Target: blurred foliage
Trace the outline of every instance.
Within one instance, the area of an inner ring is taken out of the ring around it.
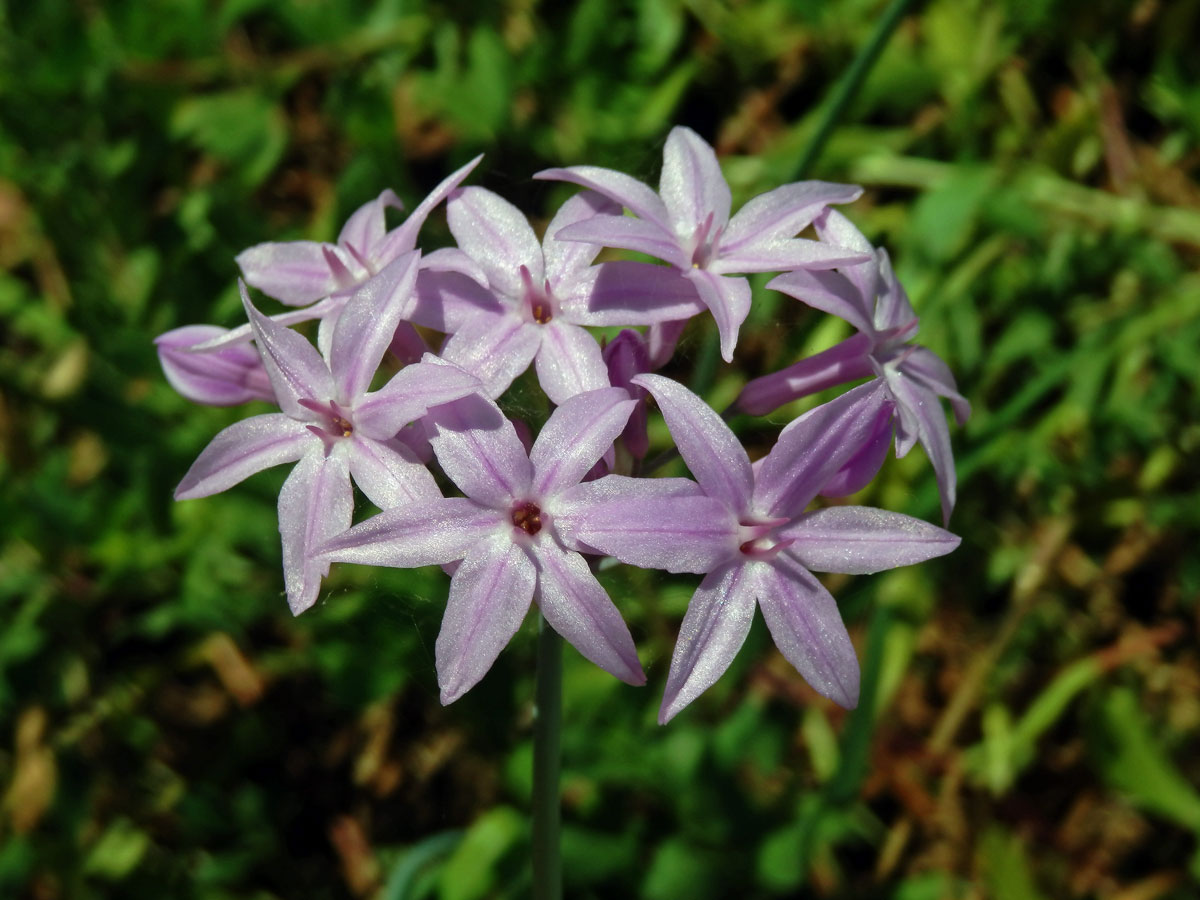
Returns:
[[[331,237],[347,212],[389,185],[410,203],[478,151],[488,155],[473,180],[543,214],[565,193],[529,177],[543,166],[591,162],[654,180],[666,130],[685,122],[716,143],[739,198],[792,178],[823,101],[882,11],[879,0],[795,4],[780,0],[583,0],[579,4],[214,0],[47,3],[0,3],[0,755],[0,896],[41,898],[482,898],[526,895],[533,641],[519,636],[484,682],[448,710],[438,706],[431,654],[447,585],[441,572],[336,568],[318,608],[293,621],[283,604],[274,503],[282,473],[265,473],[226,495],[175,505],[171,490],[203,444],[244,411],[190,408],[163,381],[150,338],[177,324],[238,321],[233,254],[261,240]],[[759,622],[730,673],[666,729],[653,724],[675,631],[692,584],[618,566],[602,576],[630,622],[652,681],[631,690],[568,653],[564,745],[565,865],[569,897],[1189,898],[1200,892],[1200,554],[1200,253],[1198,0],[933,0],[903,21],[820,160],[815,176],[867,186],[850,215],[891,251],[923,321],[921,339],[951,362],[976,414],[957,432],[960,550],[944,560],[871,578],[830,577],[864,661],[864,703],[850,715],[817,698],[774,651]],[[707,324],[689,330],[675,374],[728,401],[746,379],[837,341],[840,326],[760,289],[735,370],[719,364]],[[863,500],[932,518],[937,496],[928,463],[917,453],[889,464]],[[760,451],[795,408],[735,426]],[[444,221],[433,217],[425,245],[448,242]]]

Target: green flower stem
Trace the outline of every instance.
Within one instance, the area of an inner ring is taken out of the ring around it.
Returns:
[[[540,614],[536,674],[533,763],[533,894],[535,900],[562,900],[562,870],[560,849],[561,809],[559,785],[560,778],[562,690],[562,639]]]
[[[867,42],[861,47],[851,65],[835,88],[825,106],[813,137],[808,143],[794,173],[794,180],[805,179],[822,152],[825,145],[900,21],[914,4],[915,0],[892,0],[881,16]]]

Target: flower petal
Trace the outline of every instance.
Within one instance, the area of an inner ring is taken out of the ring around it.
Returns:
[[[735,253],[747,246],[793,237],[809,225],[828,204],[853,202],[862,195],[862,187],[819,181],[803,181],[784,185],[750,199],[730,220],[720,242],[721,250]],[[830,240],[831,243],[850,246],[838,240]]]
[[[912,346],[898,367],[904,375],[944,398],[949,400],[954,411],[956,422],[961,426],[968,420],[971,412],[970,402],[958,392],[955,377],[947,364],[929,349],[921,346]]]
[[[481,680],[502,650],[519,628],[529,608],[537,577],[536,568],[524,549],[506,534],[489,539],[477,546],[459,566],[452,579],[448,602],[435,648],[436,663],[442,704],[450,704]]]
[[[844,497],[863,489],[875,476],[882,466],[894,438],[894,417],[879,417],[876,430],[859,451],[848,460],[843,465],[825,484],[820,491],[821,495],[827,497]]]
[[[925,450],[933,467],[937,480],[943,520],[947,524],[956,500],[956,476],[947,420],[937,395],[900,372],[893,371],[888,373],[888,384],[901,408],[908,413],[916,424],[917,439]]]
[[[766,285],[768,289],[782,292],[812,307],[843,319],[861,333],[874,336],[875,331],[872,319],[875,296],[864,297],[852,282],[839,272],[827,271],[807,271],[799,269],[776,277]]]
[[[601,249],[601,245],[591,245],[584,242],[559,240],[555,237],[561,229],[600,214],[620,216],[621,212],[619,204],[593,191],[585,191],[570,198],[561,206],[546,228],[542,244],[545,267],[545,277],[554,288],[564,279],[589,266]]]
[[[837,385],[871,376],[874,372],[869,355],[873,344],[870,335],[859,333],[824,351],[801,360],[777,372],[753,379],[745,385],[735,402],[740,411],[757,416],[766,415],[787,403]]]
[[[227,489],[253,474],[272,466],[300,459],[306,451],[320,445],[304,424],[280,413],[252,417],[238,422],[218,433],[193,463],[175,491],[175,499],[180,500],[209,496]]]
[[[705,307],[691,281],[673,267],[630,261],[612,261],[593,266],[569,279],[556,289],[563,318],[575,324],[594,326],[620,326],[643,325],[684,320],[704,311]]]
[[[354,481],[373,504],[383,511],[418,501],[441,497],[441,493],[428,470],[404,444],[397,442],[393,445],[356,435],[349,443],[348,462]]]
[[[386,231],[385,212],[387,207],[402,209],[403,205],[398,196],[390,189],[385,189],[378,197],[362,205],[347,219],[337,239],[337,244],[353,248],[364,259],[368,259],[372,250],[382,239]]]
[[[421,362],[407,365],[394,375],[381,389],[366,396],[354,409],[354,424],[357,429],[378,440],[387,440],[395,436],[403,426],[423,416],[430,407],[444,404],[481,390],[479,379],[427,352]]]
[[[261,243],[241,252],[235,259],[247,284],[288,305],[299,306],[315,302],[336,291],[340,285],[326,258],[325,252],[328,245],[310,241]]]
[[[795,540],[788,552],[807,569],[824,572],[867,574],[916,563],[949,553],[960,544],[961,538],[927,522],[895,512],[860,506],[841,506],[816,510],[799,518],[780,531],[780,537]]]
[[[488,284],[486,274],[473,259],[460,249],[453,247],[447,247],[434,250],[422,256],[420,269],[441,273],[453,272],[467,277],[482,287],[486,288]]]
[[[735,251],[727,251],[722,245],[717,256],[706,268],[717,274],[742,274],[758,272],[784,271],[796,269],[827,269],[864,262],[870,259],[870,254],[803,238],[790,238],[745,245]]]
[[[323,576],[329,572],[330,561],[316,555],[315,550],[332,536],[345,531],[350,526],[353,510],[353,492],[345,461],[337,454],[326,456],[320,453],[310,453],[302,458],[282,486],[278,502],[279,527],[282,539],[284,580],[289,606],[294,614],[299,614],[315,603]]]
[[[432,409],[424,420],[436,455],[444,471],[466,495],[490,507],[507,509],[514,499],[523,499],[530,489],[532,466],[513,425],[494,403],[475,394]]]
[[[651,369],[656,370],[661,368],[667,364],[673,356],[678,342],[687,324],[686,319],[653,324],[648,330],[646,337],[648,350],[650,357]]]
[[[530,454],[534,474],[532,483],[535,494],[544,499],[578,483],[621,433],[635,403],[623,388],[609,387],[578,394],[563,402],[553,413],[542,428]]]
[[[376,250],[377,256],[371,260],[378,265],[406,252],[416,249],[418,233],[431,212],[457,188],[484,157],[480,154],[445,178],[415,207],[404,223],[389,232]]]
[[[751,302],[751,288],[746,278],[725,277],[703,269],[693,269],[685,273],[697,290],[698,295],[711,312],[717,325],[720,338],[722,358],[731,363],[740,327],[748,315]]]
[[[630,631],[606,591],[591,572],[582,556],[575,552],[562,549],[551,537],[534,543],[531,555],[538,570],[535,600],[550,626],[591,662],[628,684],[641,685],[646,681]]]
[[[514,314],[495,315],[479,313],[448,338],[441,351],[441,357],[480,379],[487,396],[494,398],[504,393],[516,378],[526,370],[541,346],[543,335],[543,327],[521,319]]]
[[[250,320],[255,340],[281,409],[293,418],[306,419],[307,413],[298,401],[302,399],[326,400],[333,396],[333,382],[328,367],[316,349],[300,334],[274,322],[257,311],[252,304],[243,284],[239,283],[243,304]]]
[[[776,645],[782,654],[817,692],[848,709],[854,709],[858,704],[860,675],[856,654],[834,599],[810,572],[789,556],[786,549],[769,566],[769,571],[764,574],[759,604]]]
[[[536,369],[540,385],[552,402],[560,404],[581,393],[609,387],[607,368],[604,363],[599,345],[594,337],[581,327],[557,320],[541,327],[541,342],[535,358]]]
[[[595,191],[624,206],[640,218],[657,226],[661,232],[670,234],[669,216],[662,200],[653,190],[643,183],[623,173],[614,170],[592,166],[576,166],[567,168],[554,168],[541,171],[532,176],[536,180],[554,180],[570,182]],[[556,233],[554,239],[562,239]]]
[[[415,304],[409,316],[411,320],[419,325],[449,334],[459,331],[478,316],[504,314],[509,308],[488,289],[463,273],[448,271],[431,271],[423,268],[418,271]]]
[[[887,251],[881,248],[877,252],[879,264],[880,291],[875,311],[875,324],[877,329],[881,331],[893,328],[902,328],[916,321],[917,317],[906,292],[896,277]]]
[[[524,287],[519,271],[521,265],[527,268],[535,284],[542,284],[544,277],[542,249],[525,215],[512,204],[493,192],[476,186],[454,191],[447,205],[447,216],[450,229],[459,247],[478,263],[487,276],[492,290],[512,298],[524,297]]]
[[[673,233],[649,220],[619,215],[598,215],[560,229],[554,236],[555,240],[567,242],[583,242],[589,245],[599,244],[607,247],[637,251],[663,260],[682,269],[690,268],[690,257],[683,251]]]
[[[645,374],[633,378],[633,383],[642,386],[653,395],[666,421],[680,454],[707,495],[722,501],[738,516],[747,510],[753,489],[754,478],[746,451],[724,421],[701,399],[681,384],[659,375]]]
[[[660,724],[665,724],[720,677],[726,671],[747,637],[753,620],[761,565],[736,563],[720,567],[705,577],[690,601],[673,654],[665,692],[658,719]]]
[[[207,351],[192,349],[198,344],[225,336],[227,329],[208,325],[191,325],[171,330],[155,338],[155,344],[164,374],[174,389],[184,397],[194,402],[214,406],[231,406],[257,399],[275,402],[274,391],[257,350],[248,343],[237,343]]]
[[[713,148],[691,129],[684,126],[675,126],[669,134],[662,153],[664,159],[660,179],[660,194],[669,214],[675,233],[682,238],[688,238],[712,216],[711,229],[719,231],[729,222],[731,194]]]

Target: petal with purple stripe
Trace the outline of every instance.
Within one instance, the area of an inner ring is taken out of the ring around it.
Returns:
[[[225,490],[253,474],[275,465],[298,460],[309,450],[318,451],[320,445],[304,424],[279,412],[242,420],[220,431],[198,456],[176,489],[174,499],[181,500],[209,496]]]
[[[540,385],[552,402],[560,404],[581,393],[609,387],[607,367],[604,363],[599,345],[594,337],[581,327],[564,322],[559,319],[542,326],[533,326],[541,330],[541,342],[535,358],[535,365]]]
[[[533,467],[533,488],[538,497],[551,497],[578,483],[621,433],[635,403],[623,388],[609,387],[578,394],[563,402],[547,420],[531,450],[529,458]]]
[[[323,576],[329,572],[330,561],[315,554],[317,548],[331,537],[349,529],[353,511],[353,492],[345,461],[339,456],[313,453],[302,458],[282,486],[278,501],[279,526],[281,535],[284,578],[289,606],[294,614],[299,614],[315,603]]]
[[[436,455],[444,471],[464,493],[473,499],[493,508],[507,508],[514,499],[523,499],[531,488],[532,466],[513,425],[494,403],[475,394],[432,409],[424,420]]]

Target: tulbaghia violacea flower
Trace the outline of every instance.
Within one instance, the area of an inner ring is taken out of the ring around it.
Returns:
[[[750,200],[731,218],[731,193],[712,148],[690,128],[674,127],[666,140],[659,192],[623,173],[592,166],[548,169],[533,177],[568,181],[595,190],[634,213],[636,219],[604,213],[553,233],[556,239],[581,241],[642,252],[670,263],[689,279],[718,324],[723,358],[731,362],[739,330],[749,311],[751,295],[748,279],[730,275],[798,269],[823,269],[864,259],[863,252],[796,237],[828,204],[850,202],[861,196],[861,187],[812,181],[787,184]]]
[[[431,475],[397,436],[404,426],[423,415],[427,408],[479,390],[476,378],[431,356],[398,372],[378,392],[367,391],[393,335],[407,293],[411,293],[418,263],[418,253],[407,255],[407,278],[400,290],[373,304],[365,294],[347,305],[334,332],[328,362],[304,337],[256,311],[242,285],[242,296],[258,349],[282,412],[248,418],[221,431],[198,457],[175,491],[176,500],[213,495],[272,465],[299,462],[282,486],[278,505],[286,592],[292,612],[299,613],[313,605],[328,564],[312,553],[318,544],[350,527],[353,509],[351,477],[373,503],[384,509],[441,495]]]
[[[879,374],[886,380],[897,403],[896,456],[904,456],[917,441],[925,448],[936,473],[944,521],[948,521],[955,502],[956,481],[947,422],[938,397],[948,398],[960,426],[970,415],[970,403],[958,392],[952,372],[938,356],[926,348],[910,343],[918,329],[918,319],[904,290],[896,278],[886,250],[874,248],[850,221],[835,210],[827,210],[817,220],[818,233],[831,242],[873,253],[869,261],[826,272],[791,272],[773,279],[767,286],[849,322],[859,333],[827,350],[775,373],[749,381],[736,402],[739,409],[751,414],[765,414],[792,400],[841,383]]]
[[[452,702],[481,679],[519,627],[533,600],[549,624],[588,659],[627,683],[639,685],[645,680],[628,627],[581,555],[564,544],[555,522],[560,504],[619,435],[635,402],[620,388],[605,388],[572,396],[554,411],[527,454],[512,423],[490,402],[476,395],[431,410],[427,418],[434,450],[444,471],[467,496],[463,498],[428,498],[382,513],[325,544],[323,551],[330,560],[401,567],[461,562],[452,576],[449,598],[435,652],[442,703]]]
[[[622,261],[590,266],[601,247],[575,242],[558,242],[551,235],[571,224],[617,207],[595,194],[583,193],[564,204],[547,229],[546,239],[540,243],[524,215],[509,202],[484,188],[468,188],[455,192],[447,206],[448,223],[459,246],[486,274],[487,291],[456,273],[428,284],[441,284],[446,290],[413,312],[414,321],[452,333],[443,348],[442,356],[479,376],[491,397],[498,397],[533,360],[542,388],[556,405],[579,393],[610,386],[596,339],[581,326],[641,324],[685,318],[703,309],[689,284],[672,271],[656,265]]]
[[[165,377],[178,393],[196,403],[214,406],[237,405],[255,399],[275,401],[274,392],[258,351],[248,344],[238,343],[218,348],[210,352],[194,352],[191,348],[210,341],[217,340],[228,334],[228,329],[212,325],[190,325],[168,331],[154,339]]]
[[[915,563],[952,551],[960,539],[921,520],[878,509],[850,506],[804,511],[825,482],[867,443],[891,414],[888,390],[881,381],[864,385],[803,415],[783,430],[773,450],[754,466],[732,431],[710,407],[681,385],[658,375],[642,375],[636,379],[657,401],[679,450],[711,506],[703,508],[693,492],[644,498],[635,479],[606,478],[575,489],[566,523],[574,540],[636,566],[706,573],[684,617],[659,718],[664,724],[725,672],[749,632],[757,602],[779,650],[818,692],[851,709],[858,703],[859,671],[855,652],[834,600],[809,570],[859,574]]]

